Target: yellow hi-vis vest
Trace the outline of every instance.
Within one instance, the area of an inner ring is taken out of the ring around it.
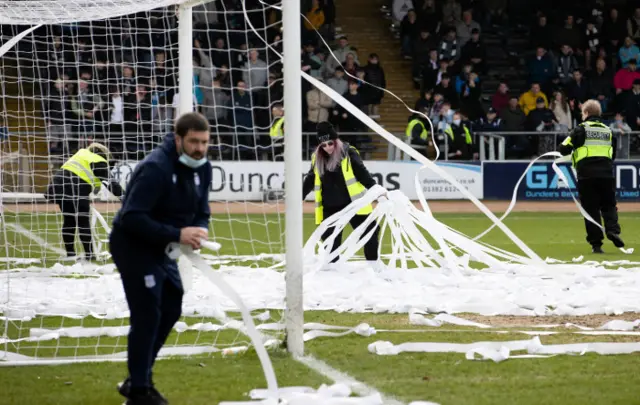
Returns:
[[[366,193],[366,189],[355,177],[348,154],[341,160],[341,168],[349,195],[352,201],[362,197]],[[318,225],[324,220],[322,200],[322,181],[315,163],[316,159],[315,152],[312,156],[312,164],[314,168],[315,180],[314,179],[315,202],[315,213],[316,225]],[[369,204],[357,212],[358,215],[366,215],[371,213],[373,209],[371,204]],[[358,153],[359,153],[356,148],[349,146]]]
[[[270,129],[270,136],[272,139],[275,138],[280,138],[284,136],[283,129],[282,129],[284,122],[284,117],[281,117],[276,120],[274,124]]]
[[[583,145],[577,148],[575,148],[572,154],[572,161],[574,168],[578,162],[585,158],[592,157],[605,157],[611,159],[613,155],[612,140],[612,131],[603,123],[596,121],[586,121],[580,124],[585,130],[585,140]],[[569,135],[561,144],[573,146],[571,138]]]
[[[419,125],[423,128],[420,134],[420,138],[424,140],[426,140],[428,135],[428,133],[422,121],[418,119],[414,119],[409,122],[405,133],[407,138],[411,140],[413,128],[417,125]]]
[[[472,138],[469,130],[467,126],[465,125],[464,124],[463,128],[465,132],[465,138],[466,144],[470,145],[474,142],[472,142]],[[455,140],[455,136],[451,125],[449,125],[445,131],[445,134],[447,134],[453,142]]]
[[[63,164],[61,168],[75,174],[94,188],[100,188],[101,184],[101,180],[95,176],[91,168],[92,163],[107,162],[104,158],[86,149],[81,149]]]

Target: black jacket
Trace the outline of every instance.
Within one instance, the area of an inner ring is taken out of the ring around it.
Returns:
[[[141,271],[152,271],[163,269],[177,286],[181,285],[176,263],[165,255],[165,249],[170,242],[179,242],[181,228],[192,226],[208,228],[210,213],[208,197],[211,180],[211,166],[208,162],[197,169],[191,169],[179,162],[179,156],[176,149],[174,136],[170,134],[165,137],[164,143],[139,163],[132,174],[122,206],[114,219],[110,242],[111,253],[121,272],[128,270],[120,268],[123,264],[131,266],[143,264]]]
[[[614,178],[613,167],[613,160],[615,160],[617,145],[617,137],[614,135],[612,139],[612,148],[613,152],[612,159],[601,157],[586,157],[579,161],[576,168],[578,179],[597,178]],[[570,134],[572,145],[561,145],[559,149],[560,153],[565,156],[570,154],[576,149],[584,145],[586,134],[585,129],[582,125],[578,125]],[[601,117],[589,117],[586,121],[602,121]]]
[[[333,172],[326,171],[321,178],[322,184],[322,199],[324,207],[330,207],[334,208],[338,207],[343,208],[351,203],[351,199],[349,195],[340,164]],[[376,182],[366,168],[357,150],[345,142],[343,152],[349,158],[349,163],[352,167],[356,180],[368,189],[374,186]],[[313,190],[315,176],[313,164],[303,180],[303,199]]]

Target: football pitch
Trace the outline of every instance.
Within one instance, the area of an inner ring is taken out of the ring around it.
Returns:
[[[305,321],[350,327],[366,323],[377,330],[377,334],[368,337],[352,334],[341,337],[320,337],[305,343],[306,352],[336,369],[402,403],[421,400],[443,404],[584,404],[588,403],[629,404],[640,403],[639,354],[611,355],[586,354],[581,356],[561,355],[549,358],[511,359],[500,363],[467,360],[461,353],[403,353],[393,356],[383,356],[371,353],[367,346],[377,341],[387,341],[397,344],[409,342],[471,343],[482,341],[515,341],[533,338],[521,331],[540,331],[542,344],[605,342],[639,342],[640,337],[633,335],[583,335],[564,328],[554,329],[555,334],[545,335],[541,325],[572,323],[595,328],[612,319],[634,320],[639,317],[633,312],[617,316],[547,317],[480,316],[471,314],[455,314],[462,318],[496,326],[492,329],[445,325],[441,327],[419,326],[410,323],[408,314],[362,313],[340,313],[332,311],[305,311]],[[124,362],[43,366],[0,367],[0,380],[4,384],[0,396],[0,404],[118,404],[123,402],[114,385],[126,375]],[[247,394],[252,389],[265,387],[263,372],[255,354],[251,351],[243,354],[224,356],[218,354],[160,360],[153,375],[157,386],[173,404],[209,404],[232,400],[249,400]],[[569,261],[582,255],[587,260],[629,260],[635,262],[637,255],[624,255],[605,241],[605,256],[593,256],[586,242],[583,219],[575,212],[513,213],[504,222],[540,256]],[[220,255],[251,256],[260,253],[282,253],[284,224],[282,218],[271,214],[232,214],[213,222],[212,236],[223,245]],[[62,338],[51,347],[44,344],[24,349],[25,354],[42,356],[91,354],[91,350],[120,351],[126,347],[126,336],[89,338]],[[278,349],[271,349],[270,354],[280,386],[318,386],[334,381],[313,371]],[[9,213],[5,215],[6,222],[31,223],[31,229],[53,244],[59,244],[57,215]],[[442,222],[471,237],[483,232],[492,223],[482,215],[469,213],[435,214]],[[4,248],[0,257],[34,257],[36,249],[24,248],[34,245],[23,236],[8,230],[0,239]],[[13,339],[31,327],[59,327],[62,322],[58,317],[35,318],[19,330],[15,323],[0,321],[0,332]],[[626,212],[619,215],[627,247],[640,246],[640,213]],[[518,253],[517,248],[498,230],[493,230],[482,240],[493,246]],[[183,344],[203,338],[198,332],[189,331],[169,336],[168,343],[179,342]],[[222,331],[214,335],[218,342],[237,342],[237,332]],[[313,217],[306,214],[304,222],[305,238],[314,231]],[[388,238],[382,241],[382,253],[388,252],[391,245]],[[47,266],[55,263],[53,255],[42,258]],[[275,258],[263,258],[267,265],[277,262]],[[73,321],[65,320],[64,326],[74,326]],[[91,326],[91,320],[85,320],[82,326]],[[114,326],[122,325],[122,321],[112,321]],[[4,282],[0,272],[0,285]]]

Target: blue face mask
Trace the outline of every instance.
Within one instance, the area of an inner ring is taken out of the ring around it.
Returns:
[[[179,161],[186,166],[193,169],[197,169],[203,165],[207,162],[207,158],[205,157],[204,157],[200,159],[195,159],[183,152],[179,158]]]

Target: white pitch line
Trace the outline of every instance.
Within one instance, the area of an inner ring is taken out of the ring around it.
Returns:
[[[332,367],[323,361],[309,355],[305,356],[294,357],[295,360],[299,362],[322,375],[331,380],[335,383],[344,384],[350,387],[354,393],[364,397],[378,393],[380,394],[385,405],[406,405],[406,404],[393,398],[386,396],[376,389],[366,384],[355,379],[347,374]]]

